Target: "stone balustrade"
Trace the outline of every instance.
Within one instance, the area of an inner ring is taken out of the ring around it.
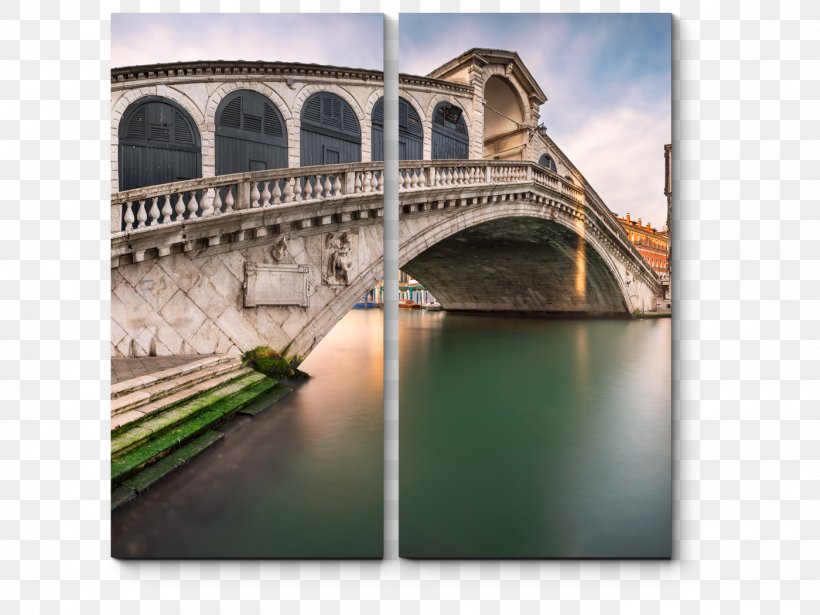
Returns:
[[[368,196],[368,201],[384,193],[383,162],[375,162],[278,169],[203,178],[153,186],[111,194],[111,238],[118,242],[136,231],[141,235],[153,228],[195,223],[201,219],[212,218],[247,210],[259,211],[284,208],[289,212],[298,211],[298,206],[324,205]],[[569,180],[534,163],[525,161],[459,160],[419,160],[399,162],[398,189],[400,194],[430,192],[432,198],[439,190],[449,194],[457,190],[469,190],[516,184],[535,186],[545,189],[558,202],[563,202],[568,212],[585,225],[592,223],[600,229],[604,229],[621,251],[642,262],[640,255],[596,194],[584,190]]]
[[[366,164],[349,164],[267,170],[255,172],[225,175],[152,186],[111,194],[111,230],[114,234],[165,224],[172,224],[231,213],[238,210],[291,205],[301,203],[313,203],[342,196],[382,192],[384,183],[382,163]]]

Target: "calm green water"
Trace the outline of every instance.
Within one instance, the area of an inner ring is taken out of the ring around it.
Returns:
[[[112,513],[112,554],[121,557],[238,557],[359,558],[382,557],[383,543],[383,315],[381,310],[352,310],[304,361],[302,368],[313,376],[308,382],[263,413],[231,430],[224,439],[138,498]]]
[[[671,405],[671,320],[536,320],[409,311],[400,313],[400,553],[406,557],[670,557],[672,514]]]

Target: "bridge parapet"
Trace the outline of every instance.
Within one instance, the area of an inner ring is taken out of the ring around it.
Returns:
[[[383,165],[379,163],[359,163],[267,170],[218,176],[152,186],[111,194],[111,229],[113,234],[163,225],[193,221],[197,219],[226,214],[245,209],[290,205],[296,203],[315,203],[339,197],[383,192]]]
[[[111,197],[112,266],[119,266],[119,256],[130,254],[132,262],[140,262],[148,250],[155,249],[157,257],[170,254],[174,245],[184,244],[185,250],[219,245],[227,234],[235,239],[260,238],[284,228],[303,232],[320,231],[321,227],[383,215],[384,163],[374,162],[278,169],[201,178],[114,193]],[[463,160],[420,160],[399,162],[398,189],[402,203],[443,194],[457,201],[465,194],[497,187],[521,195],[532,189],[544,189],[545,201],[561,207],[583,225],[592,225],[604,232],[619,251],[640,264],[644,261],[597,195],[533,162],[525,161]],[[275,212],[276,225],[271,225],[271,216],[268,212]]]

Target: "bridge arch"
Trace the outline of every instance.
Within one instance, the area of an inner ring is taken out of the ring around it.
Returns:
[[[548,153],[544,153],[539,157],[538,164],[543,167],[544,167],[554,173],[557,173],[557,167],[555,162],[553,158]]]
[[[413,105],[403,97],[399,97],[399,125],[398,129],[399,143],[399,160],[421,160],[423,153],[423,144],[424,136],[421,118]],[[384,100],[381,96],[373,106],[371,115],[372,121],[372,131],[373,161],[380,161],[384,159]]]
[[[497,203],[466,209],[438,224],[433,220],[412,236],[406,237],[410,228],[417,229],[421,221],[410,226],[400,219],[399,266],[424,284],[446,309],[470,310],[472,305],[483,311],[534,312],[622,315],[651,308],[633,287],[635,273],[602,244],[596,233],[588,232],[584,222],[574,217],[557,215],[546,206],[522,200],[499,207]],[[505,296],[493,296],[494,289],[500,289]]]
[[[464,111],[458,104],[448,101],[442,101],[435,106],[431,115],[431,159],[469,159],[469,143],[470,135],[464,115]]]
[[[369,131],[362,128],[368,126],[368,122],[360,103],[347,89],[335,84],[309,84],[301,88],[296,95],[291,108],[294,130],[293,135],[298,147],[291,147],[290,157],[291,161],[290,166],[297,167],[304,164],[301,151],[302,145],[303,112],[306,103],[313,95],[321,93],[327,93],[335,95],[347,104],[355,116],[359,129],[360,146],[358,161],[368,160],[371,154],[371,144]]]
[[[254,90],[244,89],[236,89],[222,98],[215,114],[215,175],[288,167],[288,132],[282,113],[271,99]]]
[[[484,84],[484,112],[483,141],[485,158],[522,159],[527,145],[526,119],[526,110],[525,99],[517,87],[505,76],[494,74],[487,78]]]
[[[165,85],[158,85],[125,91],[112,105],[111,116],[112,182],[112,187],[120,191],[124,189],[120,185],[120,169],[122,165],[119,157],[120,153],[119,141],[120,127],[123,116],[129,107],[140,100],[152,97],[170,100],[186,112],[193,122],[200,136],[207,133],[204,117],[200,109],[186,94]],[[201,163],[200,176],[205,172],[204,159]]]
[[[176,101],[159,96],[144,96],[131,103],[124,111],[118,125],[118,184],[121,190],[126,190],[202,177],[201,142],[200,133],[191,115]]]
[[[263,81],[227,81],[220,84],[218,88],[210,94],[205,104],[204,119],[205,125],[211,134],[215,134],[216,128],[216,116],[217,110],[222,102],[226,97],[239,90],[249,90],[260,94],[270,100],[282,117],[288,137],[289,160],[287,166],[292,166],[289,161],[292,156],[293,144],[294,124],[290,106],[274,89]],[[207,140],[203,145],[203,176],[211,176],[215,174],[215,139]]]

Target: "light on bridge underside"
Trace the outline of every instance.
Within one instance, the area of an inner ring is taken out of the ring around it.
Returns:
[[[586,303],[586,251],[585,228],[583,222],[578,221],[576,224],[576,229],[578,237],[575,260],[576,266],[575,284],[576,296],[584,303]]]

